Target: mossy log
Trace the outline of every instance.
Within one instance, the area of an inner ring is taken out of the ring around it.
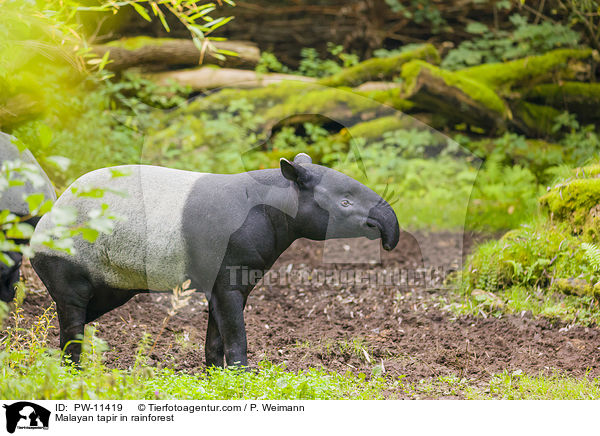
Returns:
[[[488,86],[478,81],[460,74],[443,70],[425,62],[416,60],[408,63],[403,67],[402,76],[405,82],[405,97],[419,107],[433,113],[441,113],[449,119],[458,122],[462,122],[489,130],[492,134],[504,131],[508,122],[512,117],[511,111],[503,100]]]
[[[148,77],[160,84],[166,84],[170,82],[175,82],[181,85],[188,86],[194,91],[228,87],[235,88],[253,88],[265,86],[286,80],[286,81],[315,82],[314,78],[302,76],[294,75],[271,73],[267,74],[257,73],[251,70],[243,70],[227,68],[217,68],[208,66],[198,68],[165,72],[148,75]]]
[[[223,110],[228,107],[232,101],[245,100],[251,104],[253,112],[257,118],[262,120],[262,130],[270,130],[276,126],[301,124],[307,122],[321,124],[335,122],[345,127],[384,116],[393,115],[398,112],[387,104],[383,104],[368,94],[358,93],[349,88],[337,88],[325,87],[312,83],[285,80],[281,82],[259,88],[249,89],[241,89],[227,88],[195,100],[184,110],[188,113],[203,113]],[[397,104],[412,104],[403,100],[399,100]]]
[[[460,70],[456,73],[463,77],[476,80],[487,85],[503,96],[509,95],[515,87],[522,89],[532,87],[538,84],[552,81],[580,79],[585,80],[590,78],[592,73],[592,61],[598,57],[597,53],[590,49],[558,49],[542,55],[525,57],[525,58],[502,63],[489,63]]]
[[[597,299],[600,299],[600,284],[596,284],[594,285],[583,279],[573,278],[559,278],[552,281],[551,288],[553,291],[562,293],[566,295],[572,295],[581,297],[586,296],[592,296]]]
[[[133,67],[137,67],[147,71],[156,71],[165,70],[175,66],[179,67],[194,66],[200,64],[214,64],[227,67],[241,67],[252,68],[260,61],[260,51],[254,44],[244,41],[215,41],[210,43],[217,49],[228,50],[237,53],[237,56],[225,56],[224,60],[217,58],[208,46],[203,54],[191,39],[155,38],[141,36],[112,41],[104,45],[93,46],[93,52],[102,57],[108,50],[110,62],[106,65],[107,69],[117,72]]]
[[[377,102],[384,104],[402,112],[409,112],[414,108],[415,104],[405,98],[404,99],[402,88],[390,88],[388,89],[366,91],[362,91],[359,89],[352,90],[357,94],[371,99]]]
[[[418,59],[436,65],[440,63],[440,57],[436,48],[430,44],[425,44],[412,50],[387,58],[372,58],[364,61],[354,66],[344,69],[340,72],[334,75],[321,79],[319,83],[326,86],[348,86],[353,87],[369,81],[378,81],[391,80],[395,77],[400,75],[403,65],[410,61]]]
[[[281,103],[268,108],[263,115],[269,128],[283,119],[293,117],[292,119],[297,120],[294,124],[305,122],[309,119],[298,115],[317,115],[319,120],[328,119],[347,127],[356,123],[395,113],[394,109],[373,99],[348,90],[318,87],[304,92],[298,92],[290,95]]]
[[[397,82],[373,81],[369,81],[363,83],[355,88],[354,89],[361,92],[380,91],[388,91],[394,89],[399,89],[403,87],[402,83]]]
[[[551,106],[539,105],[522,100],[518,100],[510,104],[513,116],[511,123],[517,130],[529,137],[542,137],[546,138],[553,135],[552,129],[555,123],[555,119],[561,112]]]
[[[529,90],[524,93],[524,97],[534,103],[551,106],[561,111],[566,110],[577,115],[578,120],[583,123],[598,123],[600,120],[600,84],[596,83],[584,83],[578,82],[566,81],[558,84],[544,84],[538,85]]]
[[[420,128],[428,128],[412,117],[400,114],[393,114],[358,123],[352,126],[343,129],[338,133],[332,136],[333,140],[339,142],[347,142],[351,139],[356,138],[362,138],[368,141],[380,139],[387,132],[403,129]]]

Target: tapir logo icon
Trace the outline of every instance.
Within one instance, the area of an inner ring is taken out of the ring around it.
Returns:
[[[7,405],[2,405],[6,410],[6,428],[9,433],[14,433],[16,428],[23,429],[48,429],[51,412],[45,408],[34,403],[22,401]]]

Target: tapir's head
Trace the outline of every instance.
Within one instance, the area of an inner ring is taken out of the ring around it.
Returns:
[[[0,301],[11,302],[15,295],[15,285],[19,280],[20,275],[19,272],[19,268],[21,264],[22,256],[19,253],[11,252],[6,253],[14,262],[11,267],[0,261]]]
[[[283,176],[294,184],[298,191],[298,213],[295,220],[301,237],[318,240],[337,238],[367,237],[371,239],[381,238],[384,249],[391,250],[397,245],[399,238],[399,225],[392,207],[377,193],[355,180],[337,171],[312,163],[311,157],[301,152],[292,162],[281,158],[280,166]]]

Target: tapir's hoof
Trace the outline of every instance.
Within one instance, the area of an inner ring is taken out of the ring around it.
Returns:
[[[243,373],[247,373],[252,372],[250,373],[258,374],[260,371],[258,367],[253,365],[240,366],[230,365],[232,366],[227,366],[227,370],[235,372]],[[222,370],[225,368],[221,367],[216,367],[211,365],[206,368],[209,376],[210,376],[211,372],[215,370]]]

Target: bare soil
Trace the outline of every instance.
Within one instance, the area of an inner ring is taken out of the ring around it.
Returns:
[[[339,372],[349,371],[370,374],[374,365],[383,363],[386,377],[405,376],[405,380],[415,381],[443,376],[458,376],[485,383],[494,373],[519,370],[532,375],[557,371],[574,376],[600,376],[600,328],[570,326],[526,314],[487,318],[467,316],[457,317],[443,308],[442,296],[447,292],[441,285],[445,269],[439,277],[426,281],[408,277],[407,283],[387,285],[367,281],[332,283],[316,278],[320,271],[374,271],[389,274],[394,271],[414,271],[417,267],[430,272],[433,267],[459,264],[463,255],[460,241],[451,233],[415,234],[403,233],[399,247],[391,253],[382,252],[380,264],[328,264],[323,262],[324,243],[304,240],[297,241],[280,258],[273,269],[287,271],[292,278],[294,272],[308,271],[315,275],[308,284],[301,280],[262,282],[250,295],[245,312],[250,362],[254,364],[264,359],[278,364],[284,363],[289,370],[301,370],[313,367]],[[158,336],[170,305],[170,294],[137,295],[132,301],[100,318],[96,323],[97,335],[105,340],[110,348],[106,355],[108,367],[127,368],[134,362],[136,349],[145,333],[149,334],[152,342]],[[190,303],[169,320],[150,357],[151,363],[189,370],[204,370],[204,340],[207,321],[207,304],[203,295],[197,293]],[[30,291],[24,303],[26,318],[31,319],[42,312],[52,301],[29,265],[23,267]],[[356,241],[343,249],[352,252],[363,252],[362,242]],[[464,245],[467,252],[475,239],[471,235],[464,235]],[[58,327],[51,332],[51,342],[58,347]]]

